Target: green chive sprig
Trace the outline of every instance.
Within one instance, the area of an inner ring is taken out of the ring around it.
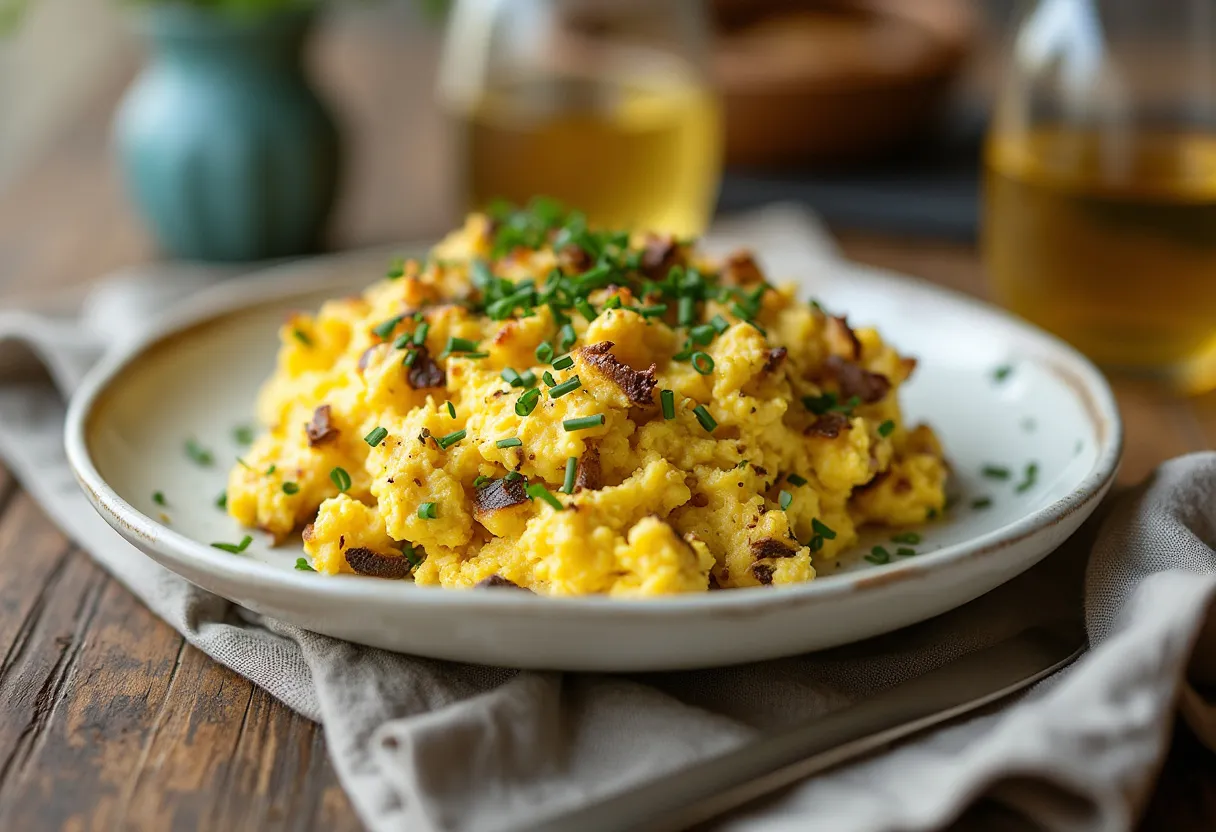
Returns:
[[[567,495],[572,495],[574,491],[577,473],[578,461],[577,457],[571,456],[567,460],[563,485],[560,490]]]
[[[336,467],[331,470],[329,475],[331,480],[340,493],[346,493],[352,486],[352,481],[348,472],[343,467]]]
[[[563,420],[562,424],[564,429],[568,432],[573,432],[591,428],[601,426],[605,423],[605,418],[604,414],[596,414],[592,415]]]
[[[214,548],[233,554],[239,554],[244,552],[252,542],[253,538],[249,535],[245,535],[239,544],[235,544],[220,542],[214,542],[209,545]]]

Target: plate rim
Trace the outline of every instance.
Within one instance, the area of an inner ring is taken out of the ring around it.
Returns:
[[[1072,377],[1062,379],[1084,405],[1100,444],[1094,463],[1071,491],[1049,504],[983,534],[910,559],[861,571],[820,577],[802,584],[710,593],[687,593],[645,598],[602,596],[539,596],[529,593],[466,593],[358,576],[342,576],[341,580],[317,581],[315,576],[217,551],[168,527],[128,504],[104,479],[93,462],[86,437],[89,421],[108,388],[139,358],[195,328],[257,306],[335,289],[344,284],[334,269],[345,262],[361,262],[381,254],[403,256],[427,250],[429,243],[414,242],[357,249],[263,267],[219,282],[170,307],[134,338],[115,345],[91,368],[70,399],[64,430],[64,448],[73,474],[96,510],[123,535],[136,537],[171,563],[187,562],[224,580],[320,594],[329,602],[404,603],[425,607],[464,604],[473,609],[513,610],[522,613],[555,613],[610,614],[620,610],[664,616],[700,615],[710,611],[761,612],[852,595],[870,588],[932,577],[957,561],[985,557],[1037,536],[1103,497],[1115,478],[1122,455],[1125,430],[1113,391],[1098,368],[1071,345],[1006,311],[978,299],[924,279],[839,258],[801,280],[804,284],[824,281],[860,280],[876,287],[925,293],[999,320],[1052,355],[1060,357]],[[363,275],[351,284],[367,285]]]

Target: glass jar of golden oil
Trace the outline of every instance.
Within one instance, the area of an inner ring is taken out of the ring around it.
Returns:
[[[686,236],[701,232],[709,221],[716,198],[722,155],[719,106],[706,74],[708,27],[703,3],[679,0],[460,0],[452,13],[441,71],[440,98],[459,127],[461,177],[469,207],[483,207],[499,198],[522,204],[537,194],[552,197],[584,212],[593,225],[655,228]]]
[[[985,147],[983,247],[993,296],[1013,311],[1058,334],[1107,367],[1167,377],[1179,387],[1195,392],[1216,387],[1216,3],[1196,0],[1042,0],[1023,22],[1014,41],[1013,60]]]

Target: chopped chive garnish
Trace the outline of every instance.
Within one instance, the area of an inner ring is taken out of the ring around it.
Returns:
[[[245,425],[234,427],[232,433],[233,437],[236,442],[243,445],[249,445],[254,441],[255,435],[254,427]]]
[[[673,420],[675,417],[674,392],[669,389],[663,389],[660,394],[660,398],[663,416],[665,420]]]
[[[572,456],[568,458],[566,465],[564,483],[560,490],[568,495],[573,494],[575,486],[577,473],[578,461],[577,457]]]
[[[365,441],[369,446],[376,447],[387,437],[388,431],[382,427],[376,427],[365,436]]]
[[[824,547],[824,538],[820,535],[814,535],[808,543],[811,552],[818,552]]]
[[[580,297],[575,299],[574,304],[576,310],[589,322],[594,321],[598,314],[588,300]]]
[[[411,568],[415,568],[421,563],[423,558],[419,557],[414,546],[407,544],[402,551],[402,555],[409,563]]]
[[[542,363],[548,363],[552,358],[554,354],[553,347],[547,342],[542,342],[535,348],[535,356],[538,361]]]
[[[604,304],[604,309],[620,309],[622,306],[622,302],[619,295],[614,295],[606,300]]]
[[[464,439],[467,433],[467,429],[461,429],[436,439],[436,443],[440,448],[445,450],[454,444]]]
[[[693,323],[695,319],[696,305],[696,298],[690,295],[686,295],[679,299],[678,308],[678,325],[686,327],[690,327]]]
[[[1004,466],[990,465],[985,465],[981,470],[981,474],[985,477],[992,479],[1004,480],[1008,480],[1011,475],[1010,469]]]
[[[299,485],[294,482],[288,481],[283,483],[281,487],[283,492],[288,495],[296,495],[299,491]]]
[[[403,319],[404,316],[398,315],[379,324],[372,329],[373,334],[374,334],[383,341],[388,339]]]
[[[600,426],[605,423],[605,416],[601,414],[566,419],[562,423],[564,429],[568,432],[572,432]]]
[[[388,280],[395,280],[401,278],[404,274],[404,260],[400,257],[392,259],[385,275]]]
[[[535,386],[537,381],[534,371],[530,370],[526,370],[524,373],[520,374],[520,385],[526,388],[529,388]]]
[[[791,473],[786,476],[786,481],[795,486],[796,487],[800,487],[806,485],[808,481],[803,477],[795,473]]]
[[[436,519],[437,515],[437,507],[435,502],[424,502],[419,505],[417,516],[421,519]]]
[[[576,375],[566,381],[556,385],[550,388],[549,393],[550,397],[555,399],[564,396],[564,395],[577,389],[581,386],[580,376]]]
[[[817,517],[812,520],[812,529],[814,533],[822,536],[827,540],[835,539],[837,535],[836,531],[821,522]]]
[[[214,457],[211,451],[200,445],[195,439],[191,438],[186,441],[185,446],[185,451],[188,457],[195,463],[201,466],[211,466],[214,461]]]
[[[239,544],[234,544],[219,542],[214,542],[209,544],[214,548],[227,552],[235,554],[243,553],[252,542],[252,537],[246,534]]]
[[[926,520],[933,520],[937,518],[939,514],[938,508],[930,507],[926,513]]]
[[[298,557],[295,563],[295,569],[299,571],[312,572],[316,572],[316,570],[311,566],[306,558],[302,557]]]
[[[413,336],[408,332],[397,337],[393,343],[393,347],[398,350],[405,349],[413,343]]]
[[[710,320],[709,325],[712,326],[719,335],[725,332],[730,326],[729,322],[719,314],[717,314]]]
[[[227,510],[227,494],[225,490],[219,494],[214,503],[216,507],[222,510]]]
[[[753,317],[754,311],[749,309],[736,301],[731,301],[730,308],[733,314],[744,320],[748,320]]]
[[[478,344],[471,340],[450,335],[445,346],[445,353],[469,353],[477,350]]]
[[[313,343],[309,335],[299,328],[293,328],[292,334],[295,339],[305,346],[310,347],[314,344]]]
[[[415,346],[421,346],[424,344],[430,329],[430,323],[424,321],[419,324],[414,333],[412,339]]]
[[[992,376],[995,381],[999,383],[1004,381],[1013,373],[1013,367],[1010,365],[1002,365],[995,368],[992,373]]]
[[[1032,462],[1027,464],[1025,471],[1024,478],[1015,488],[1016,492],[1021,493],[1026,491],[1033,487],[1037,480],[1038,468],[1037,463]]]
[[[717,333],[713,326],[709,324],[703,324],[698,326],[692,327],[689,331],[689,336],[693,342],[701,346],[705,346],[711,343]]]
[[[489,351],[478,351],[474,352],[463,353],[462,357],[468,360],[482,359],[489,356]]]
[[[156,504],[160,506],[166,506],[167,502],[163,492],[157,491],[152,493],[152,501]]]
[[[878,426],[878,435],[885,439],[895,430],[895,423],[889,419]]]
[[[542,483],[535,483],[527,486],[525,490],[528,497],[533,499],[537,498],[541,499],[556,511],[561,511],[563,507],[562,503],[553,495],[552,495]]]
[[[672,361],[680,361],[680,362],[689,360],[693,354],[692,343],[691,338],[681,350],[672,356]]]
[[[718,424],[704,405],[697,405],[694,409],[694,414],[702,426],[707,432],[711,433],[717,428]]]
[[[701,351],[696,351],[691,357],[691,362],[695,371],[702,375],[707,375],[713,371],[715,365],[712,357],[706,353]]]
[[[456,413],[455,408],[452,402],[448,401],[446,404],[446,408],[451,418],[456,418]]]
[[[883,546],[874,546],[870,553],[865,556],[865,560],[878,565],[890,563],[890,554]]]
[[[339,492],[346,492],[351,488],[352,482],[351,478],[348,472],[341,467],[334,467],[329,474],[330,478]]]
[[[412,367],[416,360],[419,353],[419,351],[415,349],[410,349],[402,362],[403,366]]]
[[[779,505],[782,510],[788,510],[789,506],[792,504],[793,496],[789,491],[781,490],[779,496]]]
[[[753,320],[747,320],[746,323],[758,332],[763,336],[767,337],[767,330],[759,324]]]
[[[514,368],[507,367],[502,370],[500,375],[502,379],[512,386],[522,386],[521,377],[519,373]]]
[[[921,541],[921,537],[918,533],[912,532],[905,532],[893,535],[889,538],[892,542],[913,545],[919,544]]]
[[[971,508],[978,510],[989,508],[993,502],[991,498],[987,497],[981,497],[971,501]]]
[[[641,307],[637,310],[640,315],[647,318],[664,315],[669,307],[665,304],[654,304]]]
[[[905,547],[899,547],[896,551],[896,555],[907,557],[915,556],[917,554],[915,550],[911,548]]]
[[[498,440],[497,440],[495,444],[497,448],[503,449],[505,448],[522,446],[522,440],[517,437],[510,437]]]
[[[478,475],[473,482],[473,487],[479,489],[493,480],[491,478],[483,475]]]
[[[244,468],[248,470],[252,470],[251,466],[241,457],[237,456],[235,461]]]
[[[553,369],[558,370],[563,370],[573,366],[574,360],[572,356],[564,355],[553,362],[552,365]]]
[[[571,324],[567,323],[561,327],[558,334],[557,347],[558,352],[567,352],[573,346],[577,339],[577,336]]]
[[[542,378],[547,387],[553,388],[557,383],[554,377],[551,372],[546,370],[542,375]]]
[[[741,459],[739,463],[734,467],[738,470],[743,470],[748,464],[750,460],[746,459]]]
[[[520,396],[515,405],[515,411],[518,416],[525,417],[531,414],[537,405],[540,395],[540,388],[533,388],[526,391]]]
[[[272,464],[265,470],[265,475],[268,476],[272,475],[276,472],[277,468],[277,464]]]
[[[514,482],[523,479],[523,475],[520,474],[516,471],[510,471],[505,475],[504,479],[509,482]]]

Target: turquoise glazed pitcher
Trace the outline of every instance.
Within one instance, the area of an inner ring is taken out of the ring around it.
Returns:
[[[337,131],[330,114],[304,77],[301,52],[314,17],[310,10],[293,10],[256,17],[233,17],[182,4],[150,8],[145,19],[154,57],[126,95],[116,116],[115,135],[126,188],[163,251],[180,258],[219,261],[251,260],[309,253],[319,248],[325,223],[335,196],[340,161]]]

